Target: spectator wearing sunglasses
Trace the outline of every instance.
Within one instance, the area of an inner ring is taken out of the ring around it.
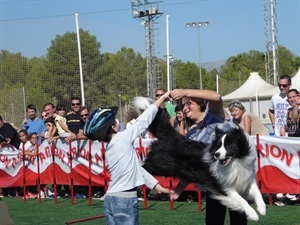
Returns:
[[[165,100],[160,106],[160,108],[164,109],[168,113],[169,119],[170,122],[172,126],[174,126],[175,118],[176,117],[175,106],[171,103],[167,101],[169,100]],[[155,92],[155,100],[159,99],[159,98],[165,94],[165,90],[161,89],[157,89]]]
[[[244,106],[240,101],[236,100],[228,104],[228,107],[230,112],[233,119],[232,120],[236,125],[244,129],[245,131],[251,135],[256,135],[256,134],[268,136],[269,134],[268,130],[260,119],[259,117],[252,113],[246,112],[246,110]]]
[[[83,127],[85,123],[89,116],[89,108],[85,106],[82,106],[80,111],[81,121],[81,126],[78,132],[77,137],[78,140],[84,140],[88,138],[84,135],[83,131]]]
[[[67,114],[66,118],[68,127],[69,128],[71,132],[75,134],[75,136],[71,136],[70,139],[72,141],[76,139],[77,138],[76,136],[78,133],[81,126],[81,120],[80,111],[82,106],[81,99],[78,97],[72,97],[71,100],[71,111]]]
[[[288,75],[281,75],[278,82],[278,87],[280,91],[280,92],[272,96],[271,101],[269,108],[269,117],[274,129],[275,136],[280,136],[280,131],[281,127],[284,127],[286,123],[286,117],[289,106],[290,106],[287,100],[287,95],[290,88],[292,84],[291,83],[291,77]]]

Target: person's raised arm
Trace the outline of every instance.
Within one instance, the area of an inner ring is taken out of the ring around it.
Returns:
[[[180,99],[184,97],[193,97],[202,99],[208,101],[209,105],[209,110],[215,113],[217,113],[225,117],[223,107],[223,102],[221,96],[221,95],[214,91],[210,90],[190,89],[176,89],[171,92],[171,98],[174,100]]]
[[[156,100],[153,104],[158,108],[159,108],[159,107],[165,100],[165,99],[169,98],[169,96],[171,92],[172,91],[169,91],[165,93]]]

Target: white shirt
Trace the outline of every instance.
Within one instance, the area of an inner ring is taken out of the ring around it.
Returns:
[[[133,145],[134,141],[151,123],[157,113],[158,109],[155,105],[150,105],[144,112],[143,114],[139,116],[134,124],[123,131],[116,134],[112,139],[107,146],[105,155],[106,157],[107,168],[108,168],[110,175],[110,181],[108,189],[106,194],[112,193],[126,191],[142,185],[145,183],[144,177],[144,172],[139,163],[138,157]]]

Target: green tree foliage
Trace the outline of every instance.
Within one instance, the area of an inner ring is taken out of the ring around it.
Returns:
[[[0,81],[2,85],[1,94],[6,97],[0,103],[1,114],[11,122],[18,120],[21,122],[24,116],[24,103],[34,103],[40,111],[46,102],[61,103],[69,103],[71,96],[81,96],[80,76],[78,50],[77,34],[73,32],[68,32],[63,35],[58,35],[52,40],[46,56],[37,58],[28,59],[20,53],[11,53],[5,50],[0,50]],[[85,103],[92,108],[115,105],[119,106],[120,101],[124,111],[126,104],[136,95],[147,95],[146,60],[140,53],[136,53],[132,48],[123,47],[115,53],[106,53],[101,55],[100,49],[101,45],[94,36],[81,29],[80,35],[84,90],[85,94]],[[224,95],[238,88],[247,79],[251,72],[259,72],[260,76],[265,80],[265,55],[261,52],[252,50],[229,58],[219,71],[215,69],[209,72],[202,68],[203,88],[207,89],[216,90],[216,77],[219,76],[219,93]],[[185,63],[180,60],[176,60],[171,63],[170,67],[174,82],[173,88],[199,88],[199,69],[198,65],[189,61]],[[283,46],[279,46],[278,52],[279,56],[279,74],[285,74],[294,75],[300,66],[300,57],[294,54]],[[165,59],[156,59],[157,66],[158,84],[160,88],[167,89],[167,67]]]
[[[122,104],[126,103],[133,97],[137,95],[147,95],[146,84],[146,60],[139,53],[135,53],[133,49],[131,48],[122,47],[116,54],[107,53],[102,56],[102,63],[98,67],[95,72],[93,78],[93,83],[89,87],[87,91],[87,95],[89,99],[91,106],[105,106],[111,104],[118,104],[118,95],[121,95],[122,100]]]
[[[8,87],[16,85],[18,83],[23,83],[27,72],[28,71],[27,64],[27,59],[20,54],[22,53],[15,53],[17,54],[9,53],[9,52],[5,50],[1,50],[0,55],[0,80],[2,87],[8,86],[6,87]]]
[[[52,82],[48,91],[53,97],[56,96],[59,102],[64,103],[68,102],[72,96],[80,96],[80,75],[79,62],[77,38],[77,34],[74,32],[66,32],[63,36],[57,35],[55,40],[51,41],[51,46],[49,47],[47,56],[48,60],[47,68],[50,74]],[[88,85],[93,81],[92,76],[99,65],[101,61],[100,49],[101,45],[97,41],[95,36],[91,35],[86,31],[80,29],[79,33],[80,35],[81,50],[82,72]],[[57,87],[54,89],[51,87]]]
[[[28,72],[26,76],[26,78],[24,82],[26,100],[26,104],[30,103],[35,104],[39,111],[42,111],[43,105],[43,104],[47,102],[51,102],[53,100],[51,97],[51,93],[47,92],[47,90],[50,90],[49,85],[49,79],[47,78],[50,78],[47,68],[46,69],[47,60],[44,56],[39,58],[33,58],[28,61]]]
[[[285,47],[283,46],[279,46],[278,48],[278,52],[279,70],[279,75],[288,74],[286,75],[291,75],[293,76],[295,72],[299,67],[300,69],[300,57],[298,56],[297,56]]]
[[[174,67],[176,72],[175,75],[176,84],[175,88],[199,88],[200,81],[199,80],[199,69],[197,65],[191,62],[184,63],[180,60],[178,60],[174,62]]]

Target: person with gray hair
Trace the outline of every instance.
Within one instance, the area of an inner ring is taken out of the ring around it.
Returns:
[[[240,101],[236,100],[229,103],[228,107],[232,117],[233,117],[232,121],[238,126],[242,128],[248,133],[251,135],[256,135],[256,134],[268,136],[269,134],[268,130],[260,119],[259,117],[252,113],[246,112],[246,110],[244,106]]]

